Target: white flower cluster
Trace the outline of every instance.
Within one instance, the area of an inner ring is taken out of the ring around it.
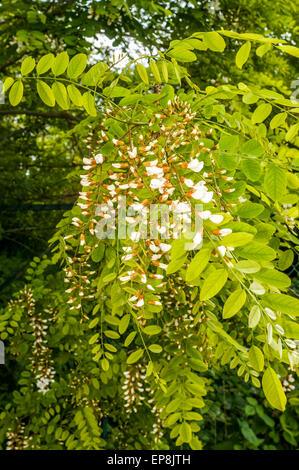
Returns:
[[[135,364],[130,367],[130,369],[124,372],[125,379],[122,387],[124,395],[125,404],[124,406],[126,409],[127,413],[137,412],[137,406],[141,405],[145,398],[144,393],[144,386],[143,382],[145,378],[145,371],[143,367],[139,364],[135,365]]]

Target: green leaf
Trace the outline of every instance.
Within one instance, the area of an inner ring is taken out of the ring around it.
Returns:
[[[250,202],[246,202],[240,206],[238,210],[238,215],[243,218],[246,218],[251,219],[256,217],[264,211],[264,206],[261,204]]]
[[[121,97],[126,96],[130,94],[130,91],[126,88],[120,86],[117,86],[113,87],[107,87],[103,90],[103,94],[106,96],[113,97]]]
[[[260,179],[261,173],[261,166],[259,162],[255,159],[251,159],[247,158],[249,159],[243,159],[241,164],[243,172],[247,177],[249,179],[252,181],[257,181]]]
[[[283,125],[284,124],[287,117],[287,113],[285,111],[274,116],[271,121],[270,124],[271,129],[274,129],[278,127]]]
[[[250,233],[246,232],[238,232],[234,233],[231,233],[224,237],[221,241],[221,245],[228,247],[237,247],[245,245],[251,242],[254,236]]]
[[[90,329],[94,328],[98,323],[100,319],[101,318],[97,317],[93,319],[88,326],[89,326]]]
[[[23,88],[24,90],[23,84],[21,80],[17,80],[12,86],[9,93],[9,100],[11,105],[13,106],[17,106],[20,102],[23,96]]]
[[[35,65],[35,59],[31,57],[26,57],[22,63],[21,68],[21,74],[24,76],[29,74],[34,69]]]
[[[99,62],[93,66],[81,77],[81,81],[83,85],[93,86],[97,85],[103,81],[105,75],[104,75],[108,68],[107,64],[103,62]]]
[[[203,419],[202,415],[197,412],[191,411],[187,411],[184,416],[185,418],[185,419],[189,420],[193,420],[198,421]]]
[[[222,36],[218,33],[216,31],[204,33],[203,39],[206,46],[211,50],[217,52],[221,52],[225,49],[226,45],[224,40]]]
[[[154,77],[157,83],[161,83],[161,78],[159,70],[154,60],[152,58],[150,61],[150,67]]]
[[[255,242],[251,242],[248,246],[240,247],[242,248],[238,248],[237,247],[236,254],[241,256],[243,258],[251,259],[257,261],[272,261],[276,256],[276,252],[270,247],[261,243]]]
[[[110,273],[103,277],[103,283],[106,284],[110,283],[110,282],[116,278],[116,274],[117,273],[114,272]]]
[[[92,261],[93,261],[96,263],[98,263],[103,257],[105,249],[105,247],[104,243],[99,243],[99,245],[94,249],[93,249],[91,257]]]
[[[111,339],[119,339],[119,337],[120,337],[118,333],[112,330],[105,330],[104,332],[105,336]]]
[[[252,115],[252,123],[254,124],[263,122],[270,114],[272,110],[272,105],[268,103],[263,103],[256,108]]]
[[[299,129],[299,124],[297,121],[297,123],[291,126],[285,136],[285,140],[290,142],[297,136]]]
[[[181,424],[179,434],[182,441],[183,442],[189,443],[192,439],[192,430],[190,425],[185,421]]]
[[[99,333],[94,334],[90,339],[89,342],[90,346],[91,345],[95,343],[99,337]]]
[[[166,273],[167,275],[172,274],[179,270],[185,263],[187,261],[187,257],[186,256],[182,256],[182,257],[172,260],[169,264],[167,268]]]
[[[162,352],[162,347],[160,345],[156,344],[153,344],[148,347],[148,348],[151,352],[155,353],[159,353]]]
[[[123,334],[127,329],[130,322],[130,314],[125,314],[121,319],[118,328],[120,334]]]
[[[222,151],[231,151],[236,150],[239,144],[239,137],[236,135],[231,135],[221,134],[221,137],[219,141],[219,149]]]
[[[284,251],[279,255],[279,259],[278,264],[279,269],[283,271],[287,269],[293,264],[294,258],[294,252],[290,249]]]
[[[284,45],[280,46],[275,46],[282,51],[287,53],[295,57],[299,58],[299,48],[298,48],[294,46],[287,45]]]
[[[124,342],[124,346],[126,347],[130,345],[134,339],[137,333],[138,332],[134,331],[129,334]]]
[[[259,157],[265,153],[265,151],[263,147],[258,141],[254,139],[250,139],[250,140],[244,143],[241,148],[241,153],[242,153],[249,156]]]
[[[64,73],[68,66],[69,62],[69,57],[67,53],[68,52],[62,52],[56,56],[51,67],[52,71],[55,76],[58,76]]]
[[[191,51],[185,48],[178,46],[171,50],[172,51],[167,52],[167,55],[179,61],[180,62],[192,62],[196,60],[197,58],[196,54],[195,54]]]
[[[139,349],[131,353],[127,359],[127,364],[131,364],[135,363],[143,356],[144,352],[144,350],[143,349]]]
[[[260,308],[256,305],[251,308],[251,309],[248,320],[248,326],[253,329],[257,326],[260,320],[261,316],[261,312]]]
[[[64,110],[70,109],[69,108],[69,102],[68,95],[66,90],[65,85],[60,82],[54,82],[52,86],[52,88],[54,95],[56,101],[60,107]]]
[[[79,90],[72,84],[71,84],[67,86],[67,88],[68,94],[70,98],[74,105],[79,107],[83,106],[83,101],[82,96]]]
[[[250,349],[248,355],[251,366],[257,371],[262,371],[264,367],[264,356],[262,352],[257,346],[253,345]]]
[[[53,107],[55,104],[55,99],[54,94],[52,90],[49,86],[48,84],[41,80],[37,80],[37,90],[38,94],[43,102],[48,106]]]
[[[168,83],[168,70],[167,63],[166,61],[162,61],[161,65],[161,69],[164,81],[166,82],[164,83]]]
[[[36,67],[37,74],[40,75],[48,71],[52,66],[54,62],[54,55],[51,53],[49,53],[42,57],[41,58],[38,63]]]
[[[199,250],[199,251],[192,260],[186,271],[186,282],[189,282],[193,280],[198,277],[208,264],[210,258],[211,252],[212,251],[208,248],[203,248]]]
[[[254,275],[254,278],[265,283],[270,286],[276,287],[280,289],[283,289],[288,287],[291,285],[291,281],[289,277],[285,274],[278,271],[274,269],[263,269]]]
[[[267,43],[260,46],[256,49],[256,55],[259,57],[263,57],[265,53],[272,49],[272,47],[271,43]]]
[[[173,67],[176,78],[178,83],[181,85],[181,77],[179,69],[176,63],[173,63]]]
[[[161,327],[157,325],[151,325],[144,327],[144,329],[143,330],[145,334],[150,335],[155,335],[160,333],[161,331]]]
[[[83,105],[88,114],[95,117],[97,114],[95,106],[95,102],[94,97],[90,92],[85,92],[82,97]]]
[[[246,299],[246,292],[240,288],[231,293],[230,295],[226,301],[224,305],[223,312],[223,318],[226,319],[233,317],[236,313],[238,313],[245,303]]]
[[[259,241],[266,242],[270,239],[271,239],[276,230],[275,226],[271,225],[273,224],[262,223],[259,223],[255,226],[257,230],[257,232],[255,237],[255,241]]]
[[[233,267],[244,273],[254,273],[258,272],[261,268],[261,266],[256,262],[252,260],[241,260]]]
[[[11,77],[7,77],[4,81],[3,86],[3,90],[4,92],[8,91],[10,87],[11,87],[14,82],[14,79]]]
[[[147,84],[149,84],[149,80],[147,72],[143,64],[139,63],[136,65],[136,69],[138,73],[138,74],[143,82]]]
[[[282,313],[291,314],[289,315],[299,316],[299,301],[297,298],[289,296],[284,294],[275,293],[271,293],[263,296],[263,301],[265,305],[273,310],[276,310]]]
[[[226,270],[224,269],[218,269],[210,274],[206,279],[204,282],[200,292],[200,300],[202,301],[207,300],[215,296],[222,288],[225,284],[227,280],[228,275]]]
[[[285,410],[286,402],[286,397],[284,392],[280,381],[275,371],[270,367],[268,367],[265,372],[263,376],[262,383],[262,387],[265,395],[269,403],[276,409],[283,411]]]
[[[242,45],[238,51],[236,55],[236,63],[237,67],[241,69],[248,59],[251,49],[251,42],[248,41]]]
[[[299,340],[299,325],[298,321],[297,323],[293,321],[287,320],[284,318],[282,318],[281,321],[281,326],[283,327],[285,334],[285,335],[287,338],[291,338],[297,341]]]
[[[87,64],[87,58],[86,54],[80,53],[73,56],[68,65],[67,72],[67,74],[69,78],[74,79],[81,75],[85,69]]]
[[[110,366],[109,361],[105,358],[104,357],[101,361],[101,366],[104,372],[108,371]]]
[[[277,201],[284,194],[286,190],[286,186],[287,182],[286,173],[283,169],[278,166],[274,164],[270,164],[266,170],[264,182],[265,189],[267,194],[272,200]]]

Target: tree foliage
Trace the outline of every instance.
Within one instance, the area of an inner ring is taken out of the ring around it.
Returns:
[[[80,152],[83,166],[70,172],[70,183],[80,175],[81,190],[73,208],[65,213],[50,241],[52,257],[34,258],[26,274],[27,283],[3,310],[0,319],[0,337],[7,346],[9,381],[3,386],[0,442],[7,448],[95,449],[112,448],[171,448],[181,446],[198,450],[206,440],[210,444],[209,416],[218,417],[219,371],[226,369],[228,383],[235,382],[242,395],[247,385],[256,397],[250,399],[236,422],[249,448],[271,448],[278,442],[274,428],[270,439],[256,436],[262,432],[255,422],[251,427],[247,417],[257,415],[260,421],[272,429],[278,421],[288,445],[296,446],[297,427],[288,428],[285,415],[287,395],[295,406],[299,398],[291,383],[298,368],[298,300],[291,289],[291,279],[286,273],[297,254],[296,221],[298,217],[298,151],[298,105],[283,84],[279,90],[266,86],[263,76],[257,84],[245,75],[238,82],[238,74],[255,57],[298,57],[298,49],[285,40],[259,34],[218,29],[192,33],[189,37],[172,40],[163,52],[145,54],[122,67],[119,57],[88,65],[87,55],[81,51],[50,51],[38,57],[26,54],[17,72],[7,77],[4,83],[12,110],[27,104],[30,113],[34,102],[45,113],[51,108],[68,122],[78,120],[63,139],[66,129],[45,126],[44,132],[55,135],[54,144],[50,141],[55,165],[57,148],[61,146],[64,160],[67,153]],[[168,228],[175,230],[174,216],[188,205],[202,204],[199,215],[204,223],[189,243],[187,237],[177,240],[172,230],[170,239],[165,240],[161,224],[157,221],[154,237],[142,238],[136,213],[148,214],[152,204],[166,204],[172,209]],[[226,62],[237,69],[229,82],[201,84],[191,73],[198,57],[224,56],[228,47],[231,62]],[[105,211],[116,207],[122,195],[134,212],[127,217],[130,229],[124,237],[98,239],[98,229],[104,220],[112,230],[119,220],[110,220]],[[225,427],[223,439],[237,445],[232,434]],[[69,152],[68,139],[75,139],[75,148]],[[7,400],[11,391],[14,401]]]

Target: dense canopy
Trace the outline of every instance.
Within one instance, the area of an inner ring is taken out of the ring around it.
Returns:
[[[5,449],[259,449],[296,449],[299,440],[297,371],[299,362],[298,295],[298,126],[297,70],[298,56],[295,2],[287,1],[104,1],[15,1],[3,1],[0,7],[0,77],[4,84],[5,102],[0,105],[1,125],[0,164],[1,168],[0,339],[5,345],[5,364],[0,364],[0,448]],[[120,203],[126,202],[126,233],[122,234]],[[166,225],[158,218],[161,210],[168,212]],[[141,220],[146,220],[151,231],[142,232]],[[178,219],[184,230],[177,237]]]

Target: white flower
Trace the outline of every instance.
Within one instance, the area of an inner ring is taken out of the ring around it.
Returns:
[[[132,259],[133,258],[133,254],[129,254],[125,255],[121,257],[122,261],[128,261]]]
[[[212,214],[209,218],[212,222],[216,224],[220,224],[223,220],[223,216],[220,214]]]
[[[135,242],[139,241],[141,234],[142,233],[138,232],[135,231],[131,233],[129,237],[130,237],[131,240]]]
[[[197,244],[196,245],[201,243],[203,239],[202,233],[201,232],[197,232],[193,240],[193,243]]]
[[[166,182],[166,179],[162,177],[163,178],[153,178],[150,183],[151,190],[152,189],[159,189],[163,187]]]
[[[81,185],[85,187],[89,186],[93,183],[86,177],[83,177],[81,180]]]
[[[121,282],[126,282],[130,280],[131,279],[133,274],[135,274],[135,271],[128,271],[126,276],[120,276],[119,278]]]
[[[158,253],[159,251],[159,247],[157,246],[152,242],[149,246],[150,250],[154,253]]]
[[[135,218],[133,217],[125,217],[126,222],[129,222],[127,223],[132,224],[136,222]]]
[[[133,159],[136,158],[137,154],[137,149],[136,147],[132,147],[134,148],[130,151],[128,151],[128,154],[129,158]]]
[[[132,251],[132,247],[128,246],[129,247],[122,247],[123,250],[127,253],[133,252]]]
[[[143,211],[146,209],[143,205],[143,204],[136,202],[134,203],[130,206],[133,210],[134,211],[138,212]]]
[[[160,263],[159,266],[160,268],[166,270],[168,266],[169,265],[162,263]]]
[[[220,236],[224,236],[223,237],[232,233],[232,230],[228,228],[226,229],[220,229],[219,234]]]
[[[199,214],[200,216],[200,218],[204,219],[202,220],[210,219],[211,215],[212,215],[210,211],[209,210],[205,210],[207,211],[204,211]]]
[[[100,154],[95,155],[95,157],[94,158],[97,164],[102,164],[104,160],[104,159],[103,155],[99,153]]]
[[[171,249],[171,245],[169,244],[162,243],[161,242],[160,247],[163,252],[167,252],[168,251]]]
[[[189,204],[185,202],[180,202],[176,204],[175,205],[174,203],[175,207],[173,210],[174,212],[179,213],[189,213],[191,212],[191,208],[190,204]]]
[[[205,193],[204,189],[200,188],[201,189],[196,189],[196,190],[192,195],[191,197],[196,200],[202,200],[202,196],[203,197]]]
[[[188,250],[193,250],[198,248],[198,245],[202,243],[203,237],[201,232],[197,232],[193,239],[193,241],[192,243],[188,243]]]
[[[136,305],[137,307],[141,307],[144,306],[144,299],[142,298],[140,299],[139,299]]]
[[[146,170],[147,175],[150,176],[157,175],[158,177],[162,177],[164,173],[163,169],[155,166],[151,167],[148,167]]]
[[[195,172],[200,172],[202,170],[204,163],[199,161],[196,159],[190,159],[192,160],[188,163],[187,168]]]
[[[194,186],[194,182],[190,179],[184,178],[184,181],[183,181],[186,186],[190,188],[192,188]]]
[[[224,256],[226,252],[226,247],[224,246],[219,246],[218,245],[217,250],[221,255],[222,256]]]
[[[149,290],[154,291],[155,291],[154,287],[152,285],[148,284],[146,286]]]
[[[212,199],[213,197],[213,193],[212,191],[208,192],[210,191],[205,191],[201,199],[201,201],[205,203],[209,203]]]

